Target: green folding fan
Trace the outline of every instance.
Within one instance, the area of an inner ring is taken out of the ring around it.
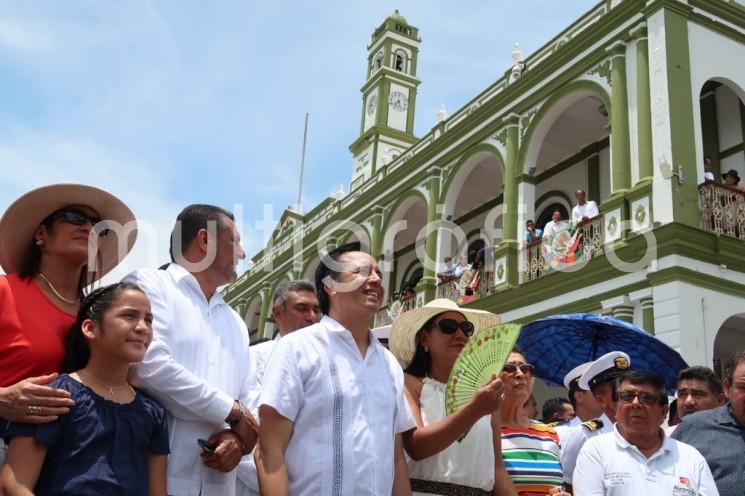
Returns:
[[[482,330],[473,336],[462,350],[452,369],[447,383],[445,399],[446,414],[450,415],[458,410],[472,399],[476,391],[489,381],[493,374],[500,374],[507,359],[517,340],[521,327],[517,324],[499,324]],[[461,436],[460,441],[466,436],[467,432]]]

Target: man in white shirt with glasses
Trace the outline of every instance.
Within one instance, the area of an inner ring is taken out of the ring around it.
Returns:
[[[615,386],[618,400],[616,417],[617,421],[613,432],[588,440],[580,452],[573,475],[574,493],[583,496],[637,496],[642,495],[711,496],[719,494],[707,462],[695,448],[666,436],[660,425],[668,413],[668,404],[662,379],[654,373],[642,371],[630,371],[619,377]]]

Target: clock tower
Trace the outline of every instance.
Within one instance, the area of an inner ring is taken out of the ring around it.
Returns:
[[[373,32],[371,43],[368,47],[367,80],[361,89],[363,106],[359,138],[349,148],[355,158],[350,192],[374,174],[376,170],[390,162],[417,141],[413,131],[416,90],[420,82],[416,76],[419,42],[418,29],[409,24],[397,10]]]

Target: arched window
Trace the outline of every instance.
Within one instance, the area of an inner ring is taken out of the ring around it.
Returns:
[[[394,69],[397,71],[403,72],[405,69],[405,55],[402,51],[398,51],[395,53],[394,62]]]
[[[569,214],[567,208],[563,204],[559,203],[552,203],[552,204],[543,209],[543,210],[536,220],[535,223],[535,227],[539,229],[543,229],[548,222],[552,219],[553,212],[557,210],[561,213],[561,220],[569,220]]]
[[[483,264],[485,257],[485,242],[482,238],[478,238],[469,244],[467,252],[468,252],[468,263],[472,264],[476,263]]]
[[[382,66],[383,55],[381,51],[375,57],[373,66],[374,70],[379,70]]]
[[[408,287],[415,288],[423,276],[423,270],[420,266],[414,270],[409,278],[403,282],[402,286],[402,290]]]

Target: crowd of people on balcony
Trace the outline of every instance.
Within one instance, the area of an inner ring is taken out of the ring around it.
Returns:
[[[745,184],[741,184],[741,180],[739,173],[736,169],[730,169],[722,174],[722,185],[741,191],[745,192]],[[712,162],[709,157],[705,157],[703,162],[704,166],[704,183],[715,183],[716,179],[712,171],[711,173]]]
[[[444,257],[442,269],[435,274],[438,279],[439,294],[461,304],[473,301],[477,298],[478,290],[480,284],[483,276],[484,266],[484,259],[485,251],[483,247],[479,249],[474,249],[468,256],[462,255],[458,257],[458,264],[453,264],[452,257]]]
[[[712,372],[699,366],[679,373],[677,402],[680,422],[670,438],[661,427],[669,407],[664,385],[654,371],[634,370],[627,355],[615,351],[575,368],[565,378],[572,407],[581,422],[571,428],[569,408],[548,406],[543,420],[563,419],[555,426],[536,420],[538,409],[532,395],[536,369],[521,348],[513,347],[503,367],[457,412],[445,416],[444,389],[459,353],[477,332],[501,321],[497,314],[461,307],[450,299],[437,299],[397,316],[391,328],[389,352],[368,327],[385,293],[378,263],[357,244],[344,245],[329,252],[334,268],[320,264],[314,280],[280,284],[271,309],[280,333],[272,340],[251,348],[244,320],[223,299],[217,288],[236,279],[236,263],[245,256],[232,213],[211,205],[189,205],[179,215],[171,239],[171,262],[158,269],[137,269],[121,282],[86,290],[125,257],[137,235],[117,228],[134,222],[132,213],[117,197],[93,187],[59,184],[28,192],[5,211],[0,227],[0,313],[0,493],[10,496],[36,494],[193,496],[413,494],[520,496],[620,494],[741,495],[745,456],[745,351],[736,352],[728,363],[723,385]],[[481,255],[476,255],[470,269],[480,270]],[[125,236],[125,250],[119,250],[118,236]]]
[[[601,214],[595,201],[586,199],[586,192],[583,190],[576,190],[575,195],[577,203],[572,209],[570,219],[563,219],[561,210],[557,209],[553,210],[550,222],[549,220],[543,228],[536,227],[535,222],[531,219],[526,221],[524,236],[524,241],[526,246],[532,245],[552,238],[557,234],[561,232],[569,232],[597,217]]]

